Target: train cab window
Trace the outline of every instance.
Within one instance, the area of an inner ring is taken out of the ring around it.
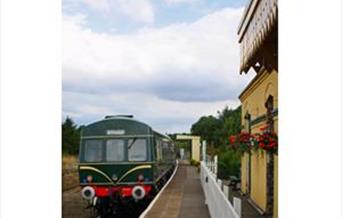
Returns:
[[[122,161],[125,159],[124,146],[124,140],[120,139],[112,139],[106,141],[106,161]]]
[[[102,154],[103,148],[102,150],[103,145],[103,141],[101,140],[87,140],[85,143],[85,151],[84,158],[86,162],[97,162],[102,161]]]
[[[131,161],[146,161],[147,159],[147,148],[146,139],[129,139],[128,142],[128,160]]]

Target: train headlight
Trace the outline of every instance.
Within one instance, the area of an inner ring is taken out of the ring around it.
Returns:
[[[132,191],[132,195],[135,200],[140,200],[144,198],[146,193],[145,189],[141,186],[135,186]]]
[[[91,186],[88,186],[84,187],[81,191],[81,196],[86,200],[91,200],[93,199],[95,195],[95,191],[94,188],[90,187]]]
[[[115,174],[112,175],[112,180],[115,181],[119,180],[118,179],[117,175]]]
[[[140,182],[144,180],[144,178],[143,174],[140,174],[138,177],[138,181],[140,181]]]
[[[89,184],[90,183],[93,181],[93,177],[90,175],[89,174],[86,178],[86,180]]]

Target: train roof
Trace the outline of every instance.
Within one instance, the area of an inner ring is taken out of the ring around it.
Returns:
[[[169,136],[162,134],[154,130],[147,124],[143,122],[133,118],[133,116],[125,115],[118,115],[114,116],[107,116],[103,119],[90,124],[86,126],[82,129],[82,138],[89,137],[120,137],[124,136],[129,137],[127,136],[140,137],[138,136],[144,137],[151,136],[154,134],[158,135],[161,137],[171,140]]]

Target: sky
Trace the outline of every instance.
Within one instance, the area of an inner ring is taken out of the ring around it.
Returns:
[[[63,88],[62,92],[63,102],[62,114],[63,120],[68,116],[72,118],[77,125],[85,125],[101,119],[106,115],[125,114],[132,114],[137,119],[150,124],[152,128],[163,133],[169,133],[190,132],[191,125],[197,121],[201,116],[215,115],[226,106],[234,108],[240,104],[238,96],[254,75],[252,73],[239,75],[239,46],[237,38],[237,28],[248,0],[63,0],[63,61],[62,65],[63,77]]]

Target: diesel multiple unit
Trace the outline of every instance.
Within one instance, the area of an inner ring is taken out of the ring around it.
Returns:
[[[109,213],[115,213],[119,208],[146,203],[152,199],[165,183],[171,175],[176,165],[176,161],[175,146],[171,138],[155,131],[148,125],[142,122],[136,120],[131,116],[108,116],[104,119],[82,128],[79,159],[79,172],[80,184],[82,188],[81,194],[84,199],[88,200],[91,206],[102,216]]]

